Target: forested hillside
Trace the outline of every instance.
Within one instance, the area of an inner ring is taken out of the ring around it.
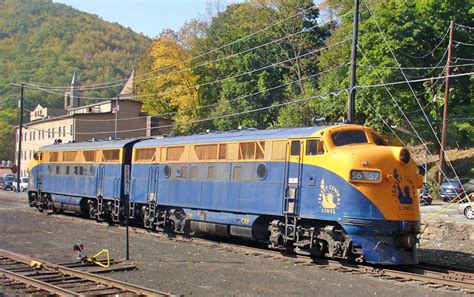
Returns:
[[[208,20],[193,20],[184,25],[181,30],[164,32],[154,43],[151,51],[139,69],[141,73],[153,71],[154,75],[143,82],[137,80],[146,111],[155,114],[166,114],[180,124],[175,127],[177,133],[199,132],[208,129],[234,129],[239,126],[260,128],[283,127],[311,125],[311,118],[326,116],[338,121],[345,120],[347,112],[347,93],[349,85],[353,7],[353,0],[326,0],[316,7],[313,0],[249,0],[243,3],[230,5]],[[397,139],[391,129],[405,142],[417,145],[423,138],[436,152],[441,130],[446,64],[450,20],[456,21],[451,73],[455,75],[472,72],[474,57],[474,8],[470,0],[425,0],[413,1],[391,0],[387,1],[363,0],[360,6],[360,18],[357,85],[367,86],[357,89],[356,110],[356,122],[374,127],[391,139]],[[473,143],[474,84],[473,75],[451,78],[448,126],[448,147],[470,147]],[[406,83],[405,79],[422,81]],[[385,88],[385,83],[396,83]]]
[[[12,142],[11,135],[5,134],[12,129],[8,124],[15,124],[16,111],[8,108],[14,108],[19,95],[19,88],[10,86],[10,82],[27,82],[44,85],[65,86],[69,84],[73,73],[77,71],[79,83],[84,85],[127,78],[150,44],[149,38],[116,24],[105,22],[95,15],[84,13],[62,4],[54,3],[49,0],[0,0],[0,105],[2,109],[0,113],[0,159],[11,158],[11,151],[5,151],[3,144]],[[38,102],[52,106],[62,106],[62,95],[55,95],[35,90],[29,89],[25,93],[25,107],[31,110]],[[86,96],[115,96],[120,87],[88,92]]]

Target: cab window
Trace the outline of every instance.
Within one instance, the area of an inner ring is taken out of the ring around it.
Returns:
[[[374,142],[376,145],[385,146],[387,145],[386,141],[381,137],[378,135],[374,133],[372,133],[372,137],[374,141]]]
[[[296,140],[291,142],[290,155],[293,156],[299,156],[300,154],[300,145],[301,145],[299,140]]]
[[[306,143],[306,150],[305,154],[308,156],[309,155],[319,155],[324,153],[323,145],[321,141],[319,140],[307,140]]]
[[[350,130],[346,131],[342,131],[336,132],[331,135],[334,145],[339,146],[347,145],[364,143],[368,143],[368,141],[365,132],[360,130]]]

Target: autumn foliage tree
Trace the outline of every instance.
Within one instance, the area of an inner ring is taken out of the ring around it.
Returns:
[[[194,108],[197,104],[197,89],[196,91],[197,78],[189,68],[188,62],[191,58],[190,52],[182,46],[171,32],[161,34],[158,39],[154,41],[147,60],[151,65],[150,69],[145,69],[153,72],[152,76],[142,78],[138,84],[138,96],[144,103],[142,110],[152,115],[161,115],[164,117],[173,119],[178,125],[176,130],[180,132],[185,132],[189,130],[189,125],[179,125],[179,123],[185,123],[196,120],[196,112]]]

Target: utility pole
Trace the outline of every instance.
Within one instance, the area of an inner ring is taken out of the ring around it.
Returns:
[[[352,46],[351,59],[351,70],[350,85],[348,97],[348,123],[354,123],[355,119],[355,96],[356,92],[355,88],[356,82],[357,45],[358,39],[358,30],[359,8],[359,0],[354,0],[354,5],[353,28]]]
[[[17,163],[17,192],[21,191],[20,187],[21,175],[21,170],[20,172],[21,167],[22,147],[22,142],[23,134],[22,136],[23,120],[23,112],[24,106],[23,108],[24,90],[24,85],[25,84],[21,83],[20,88],[20,98],[18,104],[19,110],[20,108],[19,115],[19,121],[18,138],[18,142]]]
[[[444,99],[443,122],[441,138],[440,155],[440,171],[438,175],[438,184],[441,185],[443,178],[443,174],[445,166],[444,154],[444,150],[446,143],[446,127],[447,121],[448,105],[449,93],[450,71],[451,61],[452,49],[454,30],[454,22],[455,21],[451,20],[450,25],[450,33],[449,38],[448,53],[446,71],[445,95]]]

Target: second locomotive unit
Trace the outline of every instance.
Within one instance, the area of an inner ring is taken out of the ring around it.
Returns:
[[[338,125],[334,126],[265,130],[243,130],[167,138],[90,142],[46,146],[39,151],[39,163],[31,169],[29,198],[32,206],[60,211],[72,211],[98,219],[108,219],[119,222],[127,216],[147,228],[188,234],[203,233],[244,238],[266,242],[270,248],[292,250],[300,254],[344,258],[381,264],[400,265],[417,263],[416,237],[419,232],[419,209],[416,192],[421,185],[421,177],[417,172],[417,167],[406,148],[388,146],[384,139],[369,128],[357,125]]]

